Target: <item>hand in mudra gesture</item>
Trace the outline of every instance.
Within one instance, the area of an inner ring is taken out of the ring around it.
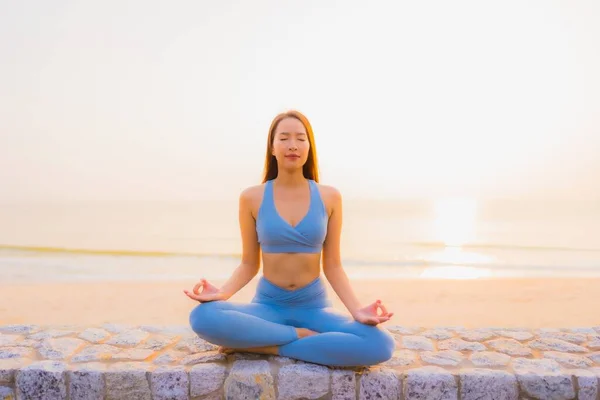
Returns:
[[[207,302],[219,300],[227,300],[226,295],[216,287],[208,282],[206,279],[201,279],[194,287],[192,293],[185,289],[183,290],[186,295],[190,298],[197,301],[202,302]],[[202,289],[202,291],[199,290]]]
[[[379,299],[373,303],[358,310],[354,314],[354,319],[364,324],[371,325],[376,325],[388,321],[393,315],[393,313],[389,313]],[[381,309],[381,314],[377,313]]]

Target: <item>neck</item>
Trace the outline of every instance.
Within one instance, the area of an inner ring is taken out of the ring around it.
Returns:
[[[278,175],[275,179],[278,185],[285,186],[294,187],[304,185],[307,179],[303,175],[302,169],[290,171],[279,169]]]

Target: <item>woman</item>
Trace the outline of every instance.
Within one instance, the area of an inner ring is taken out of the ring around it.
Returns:
[[[201,302],[190,314],[190,324],[196,334],[207,341],[221,346],[220,351],[227,353],[238,351],[278,355],[329,366],[369,366],[391,359],[395,344],[392,334],[376,325],[390,320],[392,315],[379,300],[367,306],[361,306],[350,285],[340,260],[340,238],[342,222],[342,200],[339,192],[334,187],[318,184],[318,168],[316,150],[312,128],[306,117],[297,111],[291,111],[275,116],[269,131],[263,184],[246,189],[241,193],[239,201],[239,217],[243,250],[241,263],[227,282],[219,289],[203,279],[191,291],[183,290],[192,299]],[[250,304],[228,303],[229,298],[247,284],[259,271],[262,250],[263,275],[258,282],[256,293]],[[321,252],[324,275],[351,314],[352,319],[332,310],[320,272]]]

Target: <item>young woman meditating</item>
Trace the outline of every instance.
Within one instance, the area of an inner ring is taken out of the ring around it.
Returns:
[[[378,324],[388,321],[393,316],[379,300],[365,306],[360,304],[352,289],[341,262],[340,251],[340,238],[342,226],[342,199],[338,189],[319,184],[316,148],[312,128],[306,117],[296,110],[275,116],[269,130],[263,184],[250,187],[242,191],[239,200],[239,219],[243,251],[241,263],[226,283],[219,289],[203,279],[190,291],[184,290],[187,296],[201,303],[192,310],[189,319],[191,327],[198,336],[221,347],[220,351],[227,353],[237,351],[279,355],[323,365],[336,366],[369,366],[391,359],[395,344],[393,336]],[[226,301],[259,273],[262,252],[263,273],[251,304],[235,303]],[[350,313],[351,318],[332,309],[321,275],[321,258],[325,277]]]

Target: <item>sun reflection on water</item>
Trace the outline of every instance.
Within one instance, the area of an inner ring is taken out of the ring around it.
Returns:
[[[433,232],[436,241],[441,241],[445,245],[444,250],[427,255],[423,260],[449,265],[426,267],[419,276],[423,278],[458,279],[474,279],[492,276],[492,271],[488,268],[477,267],[468,265],[491,262],[491,258],[481,254],[465,251],[460,247],[473,241],[475,236],[477,217],[477,200],[470,198],[447,198],[436,201],[434,205],[435,215],[433,223]]]

